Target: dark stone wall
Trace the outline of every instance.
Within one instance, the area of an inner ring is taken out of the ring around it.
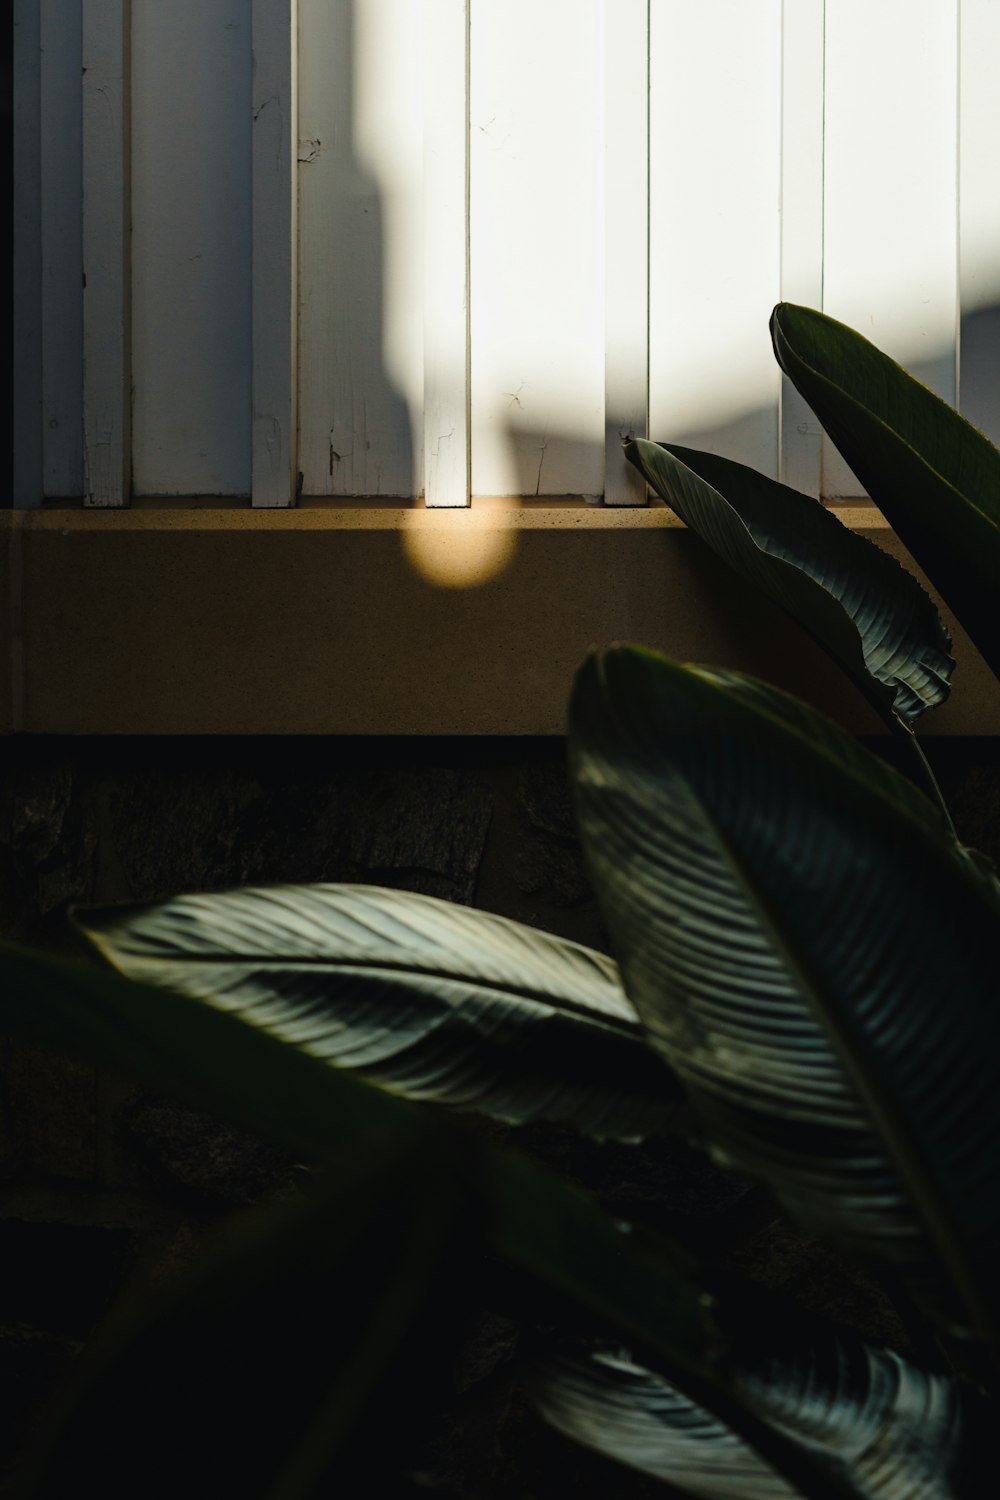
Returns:
[[[129,900],[258,882],[363,881],[414,890],[494,911],[597,947],[605,942],[575,836],[562,741],[58,740],[7,740],[0,786],[0,930],[5,937],[62,954],[76,951],[65,913],[73,902]],[[36,1425],[49,1395],[119,1293],[156,1284],[189,1264],[204,1239],[244,1206],[294,1189],[296,1167],[281,1152],[222,1122],[83,1063],[10,1040],[2,1046],[0,1137],[0,1379],[4,1450]],[[680,1234],[712,1257],[902,1348],[906,1339],[877,1287],[783,1223],[759,1193],[717,1171],[683,1139],[639,1149],[584,1144],[563,1131],[532,1129],[509,1133],[516,1143],[596,1193],[613,1212]],[[420,1461],[425,1479],[443,1494],[467,1497],[641,1496],[668,1493],[565,1444],[526,1413],[507,1376],[516,1331],[488,1309],[471,1331],[456,1370],[454,1397]],[[1000,859],[1000,749],[994,741],[938,741],[929,749],[963,837]]]

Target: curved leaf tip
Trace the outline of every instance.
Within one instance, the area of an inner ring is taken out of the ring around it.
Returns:
[[[1000,676],[1000,611],[996,610],[1000,569],[1000,453],[981,431],[861,334],[825,314],[790,303],[779,303],[771,315],[771,334],[777,362],[815,412],[829,436],[917,562],[945,598],[995,672]]]
[[[678,445],[635,440],[626,449],[626,457],[679,516],[729,567],[795,619],[840,665],[892,730],[946,699],[953,665],[950,638],[931,599],[916,578],[868,539],[855,533],[815,500],[734,460]]]

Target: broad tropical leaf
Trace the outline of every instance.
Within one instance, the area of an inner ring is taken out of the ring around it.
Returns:
[[[916,790],[829,721],[789,696],[735,673],[685,668],[653,653],[623,646],[587,662],[578,677],[571,709],[572,748],[582,833],[595,884],[632,1001],[691,1095],[719,1158],[767,1182],[794,1218],[868,1259],[891,1264],[942,1322],[996,1340],[1000,1294],[994,1270],[1000,1243],[1000,1182],[994,1166],[1000,1134],[1000,1024],[996,972],[998,909],[995,891],[956,850],[932,806]],[[959,1287],[960,1312],[949,1286]]]
[[[982,1439],[980,1402],[962,1394],[954,1380],[918,1369],[893,1352],[869,1347],[855,1337],[818,1326],[803,1334],[796,1310],[787,1307],[760,1341],[742,1346],[731,1364],[733,1384],[750,1409],[795,1439],[835,1457],[864,1500],[979,1500],[988,1450]],[[802,1492],[779,1475],[719,1419],[621,1350],[562,1347],[552,1340],[533,1354],[527,1378],[529,1395],[541,1415],[564,1434],[616,1460],[706,1500],[795,1500]]]
[[[411,1458],[422,1422],[448,1390],[453,1356],[473,1298],[479,1223],[471,1193],[457,1172],[442,1170],[441,1140],[418,1121],[410,1134],[363,1138],[343,1154],[334,1171],[300,1198],[247,1217],[186,1276],[123,1303],[86,1357],[28,1493],[39,1500],[89,1489],[111,1500],[142,1494],[154,1498],[198,1494],[302,1500],[331,1491],[356,1494],[387,1481]]]
[[[639,1243],[585,1197],[527,1159],[476,1140],[455,1145],[440,1116],[432,1117],[242,1019],[181,994],[0,945],[0,1030],[112,1064],[137,1080],[171,1088],[198,1105],[219,1110],[314,1160],[332,1161],[343,1148],[355,1154],[373,1137],[385,1142],[414,1139],[428,1155],[427,1171],[458,1172],[473,1195],[484,1248],[544,1321],[626,1343],[646,1365],[673,1381],[724,1421],[813,1500],[857,1500],[856,1492],[824,1458],[791,1441],[742,1407],[730,1391],[718,1340],[688,1259],[664,1242]]]
[[[920,584],[886,553],[849,529],[815,501],[734,461],[680,446],[636,440],[625,445],[626,455],[667,503],[729,565],[794,617],[833,656],[891,727],[896,715],[907,724],[947,697],[952,666],[949,637],[933,603]]]
[[[777,361],[819,417],[829,435],[920,566],[948,602],[996,673],[1000,674],[1000,610],[996,607],[1000,574],[1000,453],[977,429],[863,337],[841,323],[812,310],[786,303],[776,306],[770,324]]]
[[[611,960],[592,950],[510,921],[429,897],[369,886],[319,885],[247,889],[212,895],[187,895],[141,907],[93,909],[75,914],[77,923],[104,956],[128,976],[179,990],[215,1007],[231,1011],[304,1050],[405,1096],[478,1111],[512,1123],[538,1119],[574,1125],[596,1138],[639,1139],[667,1123],[675,1091],[660,1058],[650,1050]]]

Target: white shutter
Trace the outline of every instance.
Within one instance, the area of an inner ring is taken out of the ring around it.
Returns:
[[[779,298],[821,307],[867,335],[1000,439],[1000,227],[995,167],[1000,145],[1000,5],[997,0],[531,0],[38,0],[15,3],[16,504],[77,494],[93,505],[120,506],[136,495],[248,497],[264,507],[293,504],[300,470],[306,496],[425,497],[429,506],[464,506],[472,496],[582,496],[624,506],[645,498],[619,447],[631,431],[712,448],[827,497],[860,489],[773,361],[767,323]]]

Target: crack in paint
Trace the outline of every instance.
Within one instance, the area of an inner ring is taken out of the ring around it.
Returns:
[[[542,441],[538,465],[535,492],[536,497],[540,494],[540,490],[542,470],[549,441],[546,435]]]

